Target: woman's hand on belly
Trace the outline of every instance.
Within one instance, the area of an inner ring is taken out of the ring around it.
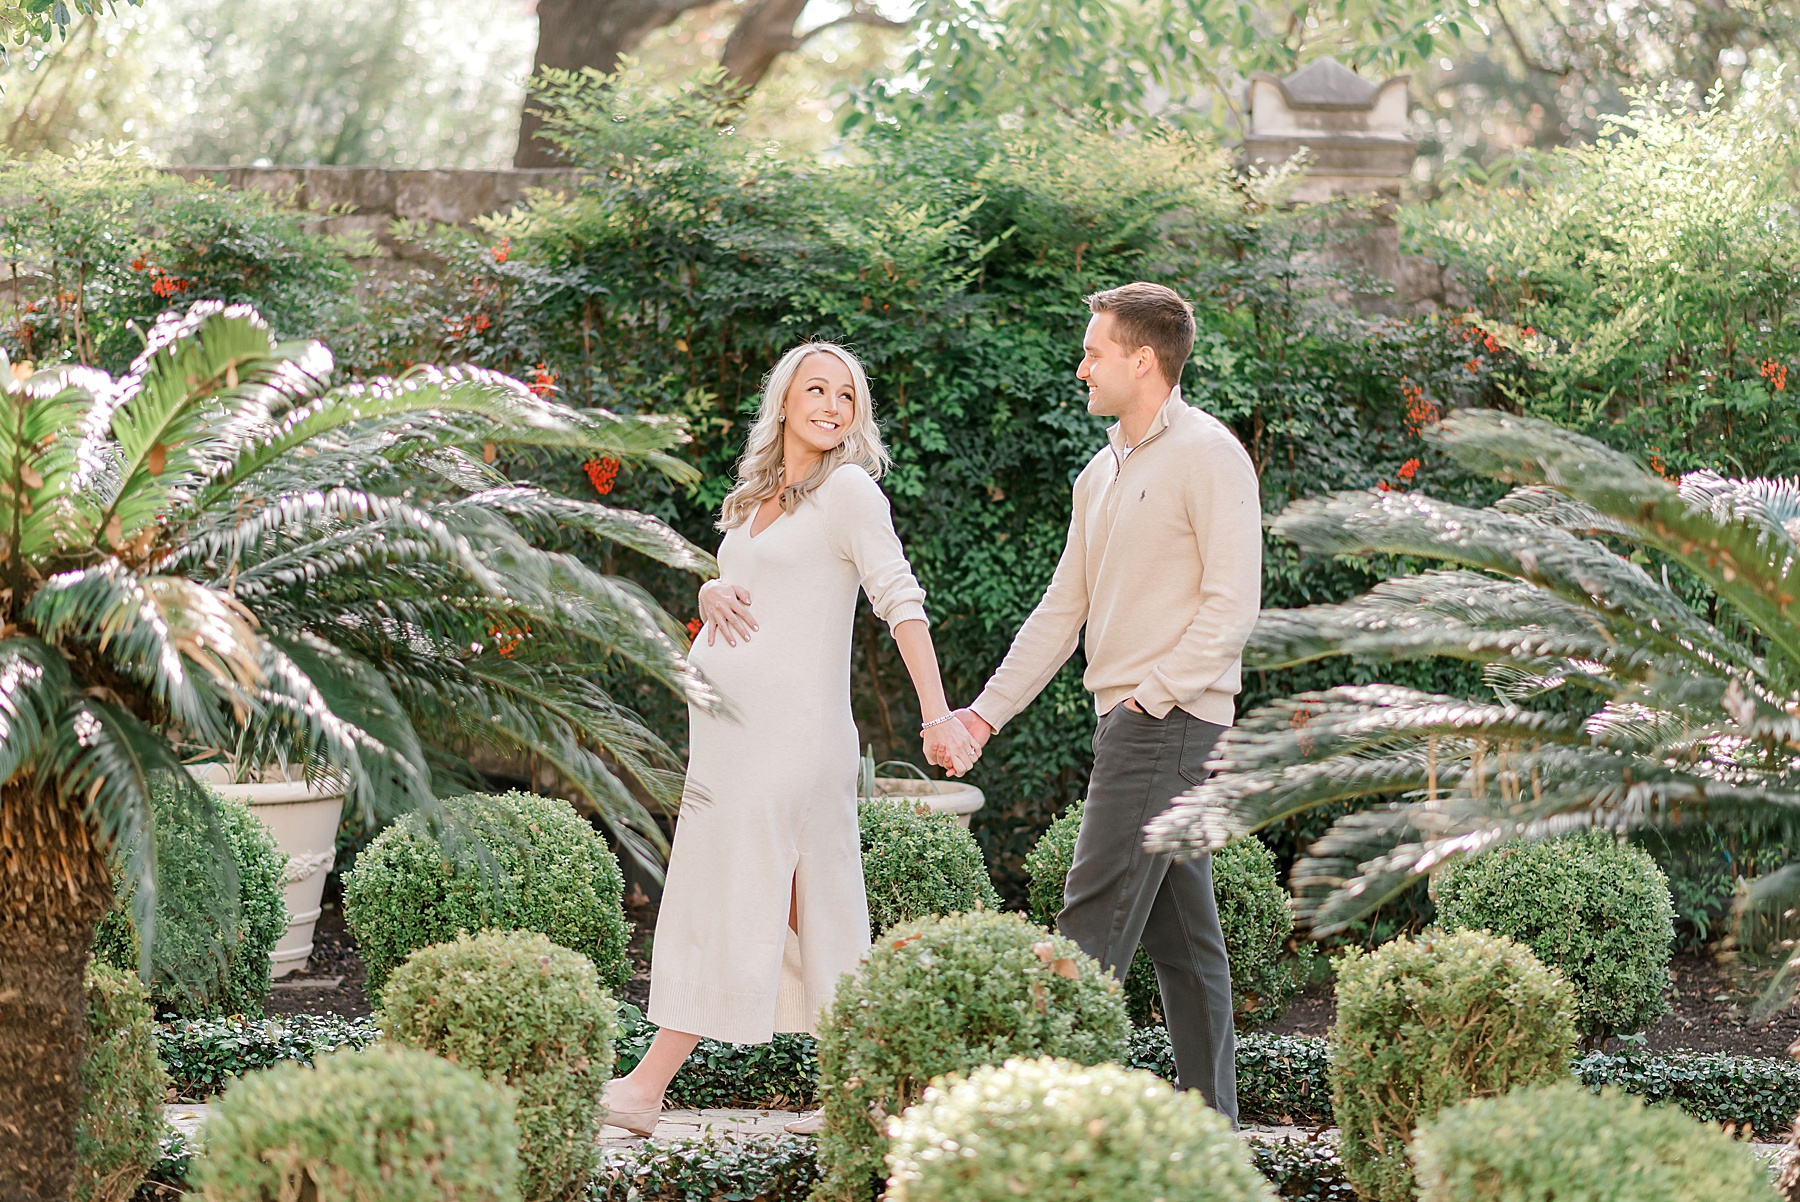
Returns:
[[[740,640],[747,643],[758,626],[752,614],[750,592],[745,588],[715,578],[700,587],[698,601],[699,611],[705,625],[708,645],[714,645],[719,634],[723,634],[728,645],[735,647]]]

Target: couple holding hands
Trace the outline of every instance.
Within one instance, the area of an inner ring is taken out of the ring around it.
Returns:
[[[850,706],[851,637],[858,589],[890,629],[918,693],[925,758],[957,777],[972,768],[988,738],[1028,704],[1067,660],[1086,628],[1086,676],[1099,715],[1086,805],[1057,927],[1121,979],[1140,942],[1155,964],[1182,1089],[1194,1088],[1235,1124],[1237,1114],[1230,981],[1207,857],[1178,862],[1142,850],[1143,825],[1205,776],[1213,744],[1233,719],[1242,648],[1259,612],[1261,554],[1258,481],[1250,459],[1227,426],[1183,401],[1177,384],[1195,337],[1191,307],[1167,287],[1139,282],[1093,295],[1078,376],[1087,384],[1089,412],[1118,419],[1074,485],[1068,540],[1047,590],[978,699],[952,712],[945,698],[923,602],[877,481],[888,464],[864,370],[853,354],[831,343],[806,343],[787,352],[769,374],[733,489],[721,505],[720,576],[700,589],[701,629],[690,656],[732,708],[727,717],[690,710],[690,760],[654,942],[648,1018],[660,1028],[642,1063],[607,1088],[608,1123],[644,1135],[654,1128],[667,1084],[702,1036],[737,1043],[765,1042],[777,1031],[808,1031],[870,943],[857,814],[858,737]],[[817,1131],[815,1114],[788,1129]]]

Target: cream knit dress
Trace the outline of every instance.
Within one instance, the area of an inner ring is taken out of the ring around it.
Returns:
[[[718,553],[721,579],[748,589],[757,630],[748,642],[707,644],[705,628],[694,642],[691,660],[712,682],[735,713],[720,717],[690,710],[690,759],[653,946],[649,1020],[659,1026],[735,1043],[764,1042],[776,1031],[814,1031],[818,1014],[870,944],[857,812],[858,737],[850,706],[851,639],[859,586],[888,626],[925,617],[923,598],[892,525],[888,499],[862,467],[841,465],[810,497],[752,537],[749,522],[727,532]],[[798,936],[788,926],[791,891],[797,893]]]

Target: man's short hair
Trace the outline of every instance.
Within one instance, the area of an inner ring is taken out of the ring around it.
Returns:
[[[1159,284],[1139,281],[1095,293],[1086,298],[1092,314],[1108,313],[1114,316],[1115,338],[1130,351],[1146,345],[1155,351],[1161,374],[1172,389],[1179,381],[1182,369],[1193,348],[1196,330],[1192,306],[1171,289]]]

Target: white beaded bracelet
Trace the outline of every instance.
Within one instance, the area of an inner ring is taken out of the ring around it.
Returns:
[[[920,729],[921,734],[933,727],[953,720],[956,716],[954,711],[938,718],[921,724]]]

